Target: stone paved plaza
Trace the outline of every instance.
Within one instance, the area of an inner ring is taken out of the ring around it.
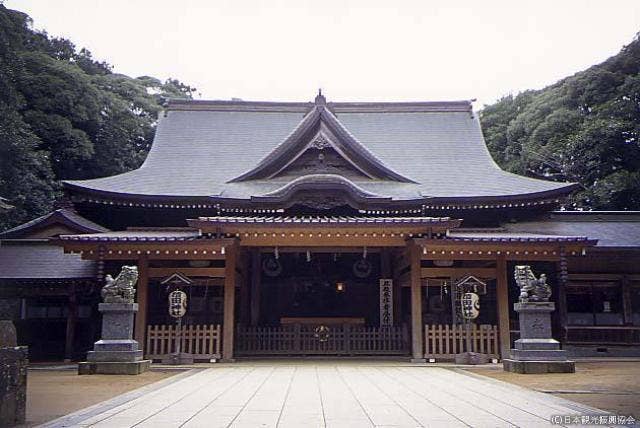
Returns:
[[[552,415],[597,414],[594,409],[549,395],[453,369],[395,364],[361,363],[308,362],[304,363],[276,363],[223,365],[185,374],[147,391],[101,404],[50,423],[46,427],[76,426],[89,427],[252,427],[338,427],[342,428],[379,427],[549,427]]]

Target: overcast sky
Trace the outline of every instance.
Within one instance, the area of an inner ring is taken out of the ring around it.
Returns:
[[[149,75],[161,78],[173,77],[197,87],[202,99],[227,99],[299,101],[312,100],[320,86],[330,101],[388,101],[478,99],[477,108],[506,94],[545,86],[614,55],[640,31],[640,0],[432,1],[373,0],[353,1],[323,0],[259,1],[219,0],[5,0],[5,6],[26,12],[33,18],[35,28],[70,39],[79,47],[86,47],[98,58],[114,65],[114,71],[132,76]]]

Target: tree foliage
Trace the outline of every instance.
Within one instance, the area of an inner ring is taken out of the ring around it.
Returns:
[[[16,208],[0,215],[0,231],[48,212],[61,194],[60,180],[93,178],[121,173],[138,167],[144,159],[153,139],[157,116],[167,98],[191,98],[194,88],[172,78],[164,82],[149,76],[135,78],[113,73],[111,65],[96,60],[87,49],[78,49],[71,41],[34,30],[30,19],[26,14],[5,8],[0,0],[0,195],[8,199]]]
[[[601,63],[538,91],[525,91],[516,96],[510,95],[483,109],[480,116],[487,144],[494,158],[503,168],[516,173],[552,180],[579,182],[583,188],[573,196],[571,203],[574,208],[617,210],[640,209],[640,34],[616,55]]]

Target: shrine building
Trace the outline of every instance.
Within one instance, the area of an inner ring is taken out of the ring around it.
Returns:
[[[515,265],[530,265],[536,275],[545,274],[552,288],[554,337],[574,355],[640,355],[640,214],[632,212],[581,212],[560,210],[578,184],[529,178],[504,171],[492,160],[483,138],[479,118],[470,101],[385,103],[329,102],[320,94],[310,103],[172,100],[160,117],[153,146],[141,168],[115,176],[63,183],[72,205],[0,235],[0,302],[11,308],[20,336],[37,349],[55,345],[41,345],[48,327],[57,322],[56,347],[68,358],[81,358],[99,334],[98,296],[106,274],[117,275],[123,265],[138,266],[136,336],[146,357],[158,360],[175,350],[176,341],[197,360],[277,356],[392,356],[416,361],[449,359],[468,349],[499,359],[506,357],[518,333],[517,314],[512,310],[519,292],[513,277]],[[168,313],[168,294],[176,289],[187,293],[187,309],[179,335],[176,322]],[[471,319],[464,314],[462,296],[473,292],[480,300]]]

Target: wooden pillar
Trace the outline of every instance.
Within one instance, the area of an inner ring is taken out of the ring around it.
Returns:
[[[64,361],[69,362],[72,360],[73,356],[76,325],[78,312],[77,297],[75,289],[75,285],[71,285],[69,289],[68,302],[68,310],[66,326],[65,344]]]
[[[497,279],[496,284],[497,306],[498,325],[500,340],[500,354],[502,359],[509,358],[510,354],[511,342],[510,336],[509,305],[507,262],[503,255],[497,259],[496,268]]]
[[[568,285],[568,271],[567,260],[564,247],[561,247],[560,252],[560,259],[557,264],[558,270],[557,274],[558,280],[558,293],[556,298],[557,304],[559,331],[560,336],[559,341],[563,343],[566,342],[568,330],[567,331],[568,316],[567,312],[566,289]]]
[[[144,351],[145,341],[145,337],[147,326],[148,300],[148,259],[146,255],[141,255],[138,261],[138,274],[137,295],[138,311],[135,318],[134,335],[140,349]]]
[[[250,306],[250,322],[253,327],[259,323],[260,315],[260,294],[261,288],[260,284],[261,280],[261,257],[259,249],[254,249],[251,253],[251,286],[250,299],[251,297]]]
[[[233,361],[234,353],[234,337],[235,315],[235,294],[236,276],[237,250],[235,244],[225,248],[225,268],[224,291],[223,335],[222,350],[222,360],[229,362]]]
[[[408,245],[408,252],[411,265],[410,276],[411,282],[410,286],[411,290],[411,312],[412,354],[412,358],[411,362],[425,362],[424,356],[423,341],[422,303],[421,267],[421,247],[412,242]]]
[[[250,255],[246,251],[242,251],[238,257],[238,262],[242,264],[241,272],[242,272],[240,284],[240,293],[239,310],[240,308],[239,321],[241,324],[246,325],[250,322],[250,285],[251,277],[249,272],[251,263]]]
[[[621,279],[622,304],[623,306],[623,319],[625,325],[633,325],[633,320],[632,295],[631,283],[627,275],[623,275]]]

